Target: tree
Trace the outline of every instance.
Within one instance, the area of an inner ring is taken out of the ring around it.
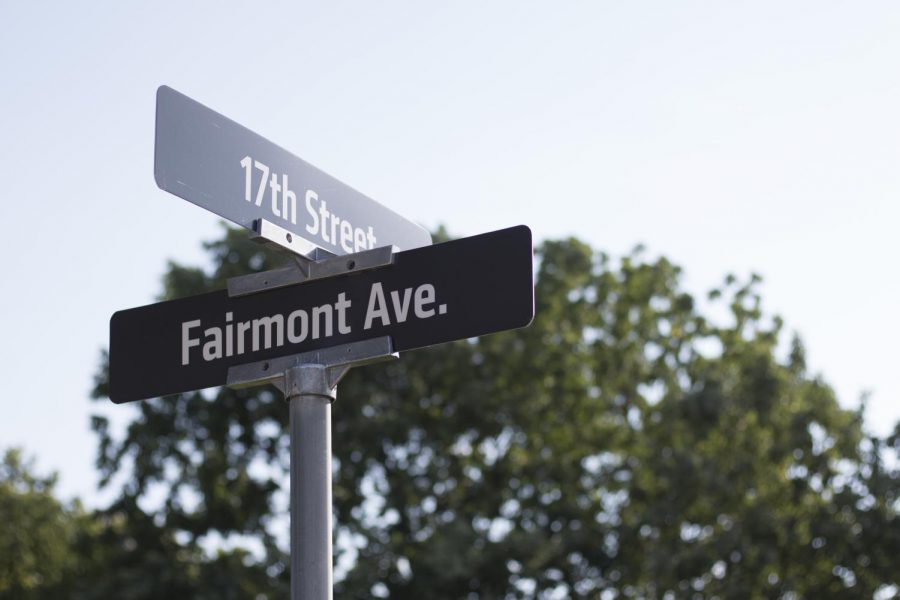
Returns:
[[[0,469],[0,599],[24,599],[40,597],[39,591],[57,584],[69,567],[71,556],[66,544],[72,536],[72,524],[68,511],[53,495],[57,475],[42,477],[34,473],[34,461],[25,461],[21,449],[10,449],[5,452]]]
[[[163,530],[137,507],[116,506],[106,511],[87,512],[77,500],[66,504],[54,497],[56,473],[45,477],[34,474],[33,461],[25,461],[19,449],[7,450],[0,468],[0,600],[56,600],[105,600],[111,598],[126,600],[153,598],[239,599],[256,597],[263,591],[272,591],[272,583],[265,574],[249,565],[245,551],[220,552],[210,559],[199,548],[177,543],[170,530]]]
[[[649,260],[639,249],[616,264],[575,239],[546,242],[537,251],[536,320],[529,328],[404,354],[400,361],[354,370],[342,383],[333,413],[337,550],[346,569],[338,586],[339,598],[594,597],[613,592],[626,597],[866,597],[897,582],[895,559],[900,553],[898,436],[880,440],[864,432],[861,413],[841,409],[827,384],[806,372],[802,345],[796,338],[787,357],[778,358],[783,322],[764,313],[755,276],[743,283],[730,276],[710,300],[728,309],[727,323],[710,322],[680,285],[680,269],[663,258]],[[286,512],[287,408],[272,389],[222,390],[176,395],[139,404],[123,439],[113,438],[103,417],[93,421],[100,440],[99,465],[106,484],[119,473],[128,473],[117,508],[151,520],[190,549],[210,533],[251,535],[265,551],[251,573],[270,573],[273,587],[286,584],[286,559],[277,534]],[[165,279],[165,297],[178,297],[223,288],[227,277],[277,267],[277,259],[232,230],[208,246],[214,266],[208,271],[171,264]],[[153,489],[165,491],[159,508],[144,516],[136,507]],[[95,396],[106,396],[106,374],[101,370]]]

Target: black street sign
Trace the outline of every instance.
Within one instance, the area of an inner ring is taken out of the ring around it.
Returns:
[[[531,230],[520,226],[398,253],[391,266],[298,284],[245,296],[229,297],[225,290],[119,311],[111,317],[110,350],[110,398],[118,403],[224,385],[229,367],[390,335],[394,351],[403,351],[529,325],[534,315],[534,301]]]
[[[249,229],[253,229],[254,220],[264,219],[335,255],[343,255],[373,248],[393,245],[405,250],[431,245],[430,234],[424,229],[255,133],[167,86],[161,86],[157,92],[156,135],[154,175],[160,188]]]

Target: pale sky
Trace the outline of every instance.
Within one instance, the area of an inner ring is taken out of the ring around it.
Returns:
[[[5,397],[0,405],[0,448],[18,444],[37,457],[40,468],[61,471],[61,492],[94,502],[96,440],[89,430],[89,414],[100,410],[122,424],[133,409],[87,400],[113,311],[154,301],[168,259],[194,264],[205,260],[200,244],[219,235],[218,217],[156,188],[153,177],[154,104],[156,87],[167,84],[259,133],[408,218],[432,228],[443,222],[455,235],[469,235],[525,223],[539,240],[574,235],[618,257],[640,242],[684,267],[687,290],[699,296],[729,273],[762,275],[764,304],[807,342],[809,365],[835,387],[843,406],[854,407],[869,389],[868,427],[885,434],[900,417],[894,341],[900,338],[897,227],[900,217],[900,4],[892,1],[720,2],[474,2],[165,2],[134,4],[118,2],[56,3],[5,2],[0,7],[0,174],[7,226],[0,246],[6,261],[0,316]]]

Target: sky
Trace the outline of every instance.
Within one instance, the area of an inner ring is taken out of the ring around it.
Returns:
[[[644,243],[650,256],[664,255],[684,268],[684,287],[699,296],[730,274],[760,273],[765,307],[805,340],[810,368],[834,387],[843,406],[854,409],[868,392],[867,428],[884,435],[900,417],[895,343],[900,337],[897,228],[900,218],[900,5],[894,1],[701,2],[501,1],[409,2],[171,2],[0,3],[0,191],[6,225],[0,244],[6,267],[0,305],[0,367],[6,390],[0,404],[0,448],[19,445],[37,458],[38,469],[60,471],[59,493],[96,505],[95,438],[88,428],[91,413],[106,414],[121,429],[135,409],[88,399],[113,312],[156,300],[167,261],[205,265],[201,243],[222,233],[218,217],[157,188],[153,178],[155,89],[166,84],[251,129],[406,217],[432,229],[443,223],[454,235],[471,235],[519,224],[531,226],[537,241],[575,236],[617,257]]]

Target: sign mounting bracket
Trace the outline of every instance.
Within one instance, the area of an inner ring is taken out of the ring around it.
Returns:
[[[268,271],[230,278],[227,282],[228,297],[238,297],[306,282],[389,266],[394,263],[394,257],[398,250],[395,246],[386,246],[342,256],[336,256],[325,252],[320,259],[312,259],[302,251],[304,241],[297,245],[298,239],[276,225],[260,219],[256,232],[251,238],[267,247],[289,254],[295,261],[294,265]],[[298,247],[291,247],[292,242]]]
[[[302,238],[288,230],[268,220],[260,218],[254,220],[250,239],[253,241],[277,251],[295,256],[302,261],[316,261],[335,256],[334,254]]]
[[[399,358],[399,352],[394,351],[390,335],[306,352],[295,355],[233,366],[228,369],[226,385],[233,388],[242,388],[271,383],[288,396],[289,391],[285,382],[286,373],[295,367],[303,365],[319,365],[327,370],[327,379],[332,390],[351,367],[392,360]]]

